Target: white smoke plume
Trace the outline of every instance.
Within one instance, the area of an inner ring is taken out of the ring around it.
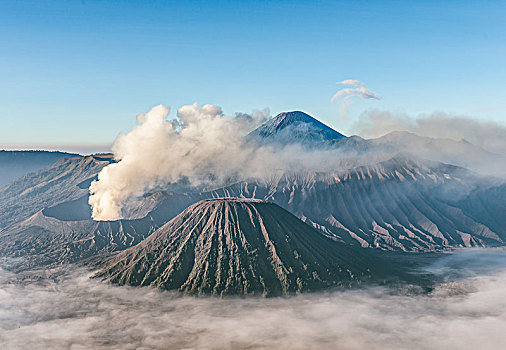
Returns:
[[[111,164],[102,170],[97,180],[90,185],[91,194],[89,202],[93,209],[93,217],[102,220],[111,220],[118,219],[122,203],[129,197],[142,195],[146,189],[181,180],[185,175],[191,181],[201,181],[211,176],[225,177],[237,172],[249,160],[250,154],[242,148],[243,127],[253,122],[247,118],[239,118],[225,117],[219,107],[208,105],[200,107],[196,104],[181,107],[177,112],[177,119],[165,120],[169,114],[169,108],[161,105],[154,107],[147,113],[137,116],[137,125],[129,132],[118,136],[112,148],[117,163]]]
[[[301,145],[290,145],[282,147],[259,147],[245,141],[244,135],[260,123],[266,120],[266,111],[255,111],[252,116],[241,114],[232,117],[224,115],[219,107],[208,105],[199,107],[196,103],[179,108],[176,119],[168,120],[169,108],[160,105],[137,117],[137,125],[129,132],[118,136],[112,148],[116,162],[106,167],[99,173],[98,180],[91,183],[89,201],[93,211],[92,215],[95,220],[115,220],[121,218],[122,207],[127,199],[138,197],[153,189],[162,188],[168,184],[185,181],[194,186],[209,184],[218,185],[231,178],[258,178],[269,177],[275,172],[286,169],[295,170],[305,168],[319,167],[323,163],[328,165],[333,156],[323,149],[317,157],[314,152],[305,151]]]
[[[334,94],[330,101],[333,102],[339,99],[343,99],[340,106],[340,113],[341,117],[345,118],[346,111],[351,102],[351,97],[358,97],[362,99],[374,99],[379,100],[382,98],[372,92],[367,88],[365,84],[357,80],[344,80],[337,83],[343,85],[354,86],[351,88],[344,88],[340,90]]]
[[[346,152],[342,149],[337,152],[330,149],[308,149],[299,144],[293,144],[259,147],[245,140],[245,135],[267,119],[268,111],[256,111],[252,115],[240,114],[225,116],[219,107],[208,105],[199,107],[197,103],[179,108],[176,119],[167,119],[169,108],[160,105],[137,117],[137,125],[128,133],[119,135],[112,147],[117,162],[105,167],[91,185],[89,202],[92,207],[94,220],[114,220],[128,216],[124,208],[126,202],[137,198],[150,191],[164,189],[170,184],[183,183],[190,186],[222,186],[232,179],[239,180],[267,178],[282,171],[316,170],[321,171],[338,171],[347,167],[345,158],[356,156],[353,148]],[[444,143],[420,147],[419,143],[406,147],[399,147],[395,149],[413,153],[421,157],[469,167],[475,170],[486,169],[486,174],[505,174],[506,170],[490,163],[497,163],[496,158],[482,156],[483,152],[465,152],[469,147],[456,147]],[[370,114],[370,121],[359,124],[361,129],[368,133],[368,125],[384,124],[383,129],[393,128],[398,129],[403,125],[420,125],[414,129],[438,132],[432,125],[436,119],[415,124],[396,122],[395,118],[383,118],[383,114]],[[504,129],[499,128],[481,127],[481,138],[500,144]],[[372,154],[360,155],[363,162],[377,161],[378,155]],[[466,128],[462,125],[453,129],[472,136],[471,127]]]

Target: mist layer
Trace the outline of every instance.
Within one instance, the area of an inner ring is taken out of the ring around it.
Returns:
[[[379,288],[320,294],[308,294],[290,298],[256,299],[225,299],[180,297],[175,294],[144,288],[113,287],[96,280],[91,280],[81,271],[76,271],[60,282],[17,284],[15,276],[4,271],[0,275],[0,347],[12,349],[41,348],[64,349],[162,349],[173,348],[226,349],[256,349],[279,348],[304,349],[368,349],[501,349],[506,341],[506,250],[470,250],[443,258],[428,268],[444,281],[430,294],[416,295]]]

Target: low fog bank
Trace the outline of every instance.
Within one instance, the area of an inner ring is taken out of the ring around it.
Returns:
[[[502,123],[462,116],[451,115],[444,113],[434,113],[427,115],[420,115],[415,118],[405,114],[379,110],[373,110],[363,113],[355,123],[352,129],[354,133],[366,138],[374,138],[379,137],[394,131],[407,131],[415,133],[421,136],[436,138],[444,138],[451,139],[456,141],[465,140],[490,152],[503,155],[506,155],[506,125]]]
[[[449,281],[439,285],[430,295],[411,295],[380,288],[307,295],[289,298],[259,299],[227,299],[179,297],[174,294],[145,288],[113,287],[97,280],[90,280],[87,272],[78,269],[58,282],[48,280],[24,285],[16,283],[16,276],[4,271],[0,271],[0,347],[12,349],[41,348],[64,349],[107,349],[111,348],[136,349],[198,348],[219,349],[265,348],[320,349],[334,348],[347,349],[478,349],[501,349],[506,341],[506,250],[476,250],[472,249],[449,254],[430,266],[428,270]]]

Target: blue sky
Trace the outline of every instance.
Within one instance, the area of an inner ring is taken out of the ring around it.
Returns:
[[[102,144],[112,142],[119,131],[126,131],[133,125],[136,115],[160,103],[176,108],[193,102],[219,104],[227,114],[269,107],[272,114],[287,110],[302,109],[344,133],[348,132],[360,113],[374,107],[414,115],[438,111],[498,121],[506,121],[506,2],[462,1],[331,1],[184,1],[178,2],[134,1],[0,1],[0,146],[30,144]],[[365,83],[370,90],[382,97],[381,101],[357,101],[349,108],[346,119],[340,118],[338,105],[329,101],[339,87],[336,82],[345,79],[357,79]]]

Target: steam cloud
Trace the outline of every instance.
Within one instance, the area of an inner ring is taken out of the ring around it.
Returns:
[[[260,147],[244,140],[246,134],[267,119],[268,111],[255,111],[253,115],[241,114],[226,117],[218,106],[206,105],[199,107],[196,103],[179,108],[176,119],[168,120],[169,108],[160,105],[137,117],[137,125],[128,133],[119,135],[112,147],[117,162],[105,167],[90,187],[89,203],[92,207],[94,220],[115,220],[127,215],[123,208],[128,200],[134,200],[147,192],[165,188],[168,184],[181,183],[192,186],[222,185],[231,180],[259,179],[268,178],[282,171],[316,170],[321,171],[338,171],[350,166],[345,158],[357,156],[353,149],[337,152],[330,149],[308,149],[299,144],[292,144]],[[490,122],[484,123],[465,118],[436,115],[412,120],[405,116],[396,116],[386,112],[373,111],[363,115],[354,128],[361,136],[373,136],[394,130],[409,130],[424,135],[444,137],[463,138],[490,150],[506,153],[506,127]],[[483,152],[468,153],[465,148],[443,143],[437,148],[432,145],[411,144],[397,147],[421,157],[464,166],[483,173],[502,176],[506,174],[505,162],[498,161],[493,157],[483,157]],[[362,164],[371,164],[379,158],[373,153],[360,155]],[[343,81],[354,84],[363,89],[368,90],[357,81]]]
[[[26,285],[17,283],[14,275],[0,270],[0,347],[6,349],[35,349],[40,348],[63,349],[160,349],[187,348],[210,349],[271,349],[275,348],[306,349],[320,349],[337,348],[345,350],[364,349],[502,349],[506,341],[506,251],[502,250],[472,250],[450,255],[430,267],[431,271],[449,279],[427,295],[412,295],[380,288],[318,294],[309,294],[288,298],[258,299],[226,299],[179,297],[174,294],[146,288],[113,287],[96,280],[90,280],[80,270],[59,282],[47,282]]]
[[[345,117],[346,112],[347,108],[351,102],[351,97],[358,97],[362,99],[374,99],[379,100],[382,98],[372,92],[367,88],[365,84],[357,80],[344,80],[337,83],[339,84],[353,86],[353,88],[344,88],[340,90],[334,94],[330,101],[333,102],[341,98],[342,98],[342,102],[340,106],[340,111],[341,117]]]
[[[165,120],[169,114],[169,108],[161,105],[155,107],[147,113],[137,116],[137,125],[129,132],[118,136],[112,147],[117,162],[104,168],[99,175],[98,180],[92,183],[90,187],[91,194],[89,202],[93,209],[93,217],[98,220],[114,220],[119,218],[122,204],[129,197],[142,195],[147,190],[167,183],[176,182],[184,178],[196,184],[207,179],[219,180],[240,172],[249,164],[253,167],[255,155],[252,149],[243,145],[243,135],[258,120],[262,121],[266,118],[260,112],[256,112],[256,117],[241,115],[234,117],[225,117],[219,107],[208,105],[200,107],[196,104],[181,107],[177,112],[177,119]]]
[[[125,200],[141,196],[150,190],[162,188],[168,184],[184,181],[194,186],[209,184],[220,184],[229,179],[266,178],[277,172],[288,169],[297,170],[325,166],[331,168],[334,163],[330,160],[339,158],[327,150],[309,152],[300,145],[292,145],[272,147],[268,146],[259,147],[246,141],[244,136],[256,126],[266,120],[265,112],[257,111],[250,115],[225,116],[219,107],[208,105],[199,107],[196,103],[179,108],[176,119],[168,120],[169,108],[160,105],[137,117],[137,125],[128,133],[119,135],[115,141],[112,148],[117,163],[110,164],[99,173],[98,180],[91,183],[89,202],[93,210],[92,215],[95,220],[119,220]]]

